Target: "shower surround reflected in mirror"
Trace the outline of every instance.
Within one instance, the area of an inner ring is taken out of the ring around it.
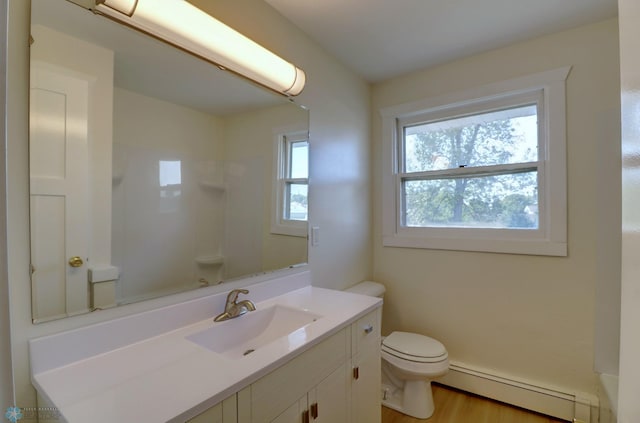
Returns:
[[[36,323],[206,286],[206,293],[231,289],[245,277],[301,264],[307,261],[306,221],[303,230],[293,234],[274,230],[275,211],[295,206],[298,212],[308,213],[306,199],[297,194],[295,203],[284,207],[278,194],[279,141],[287,134],[308,134],[309,112],[292,102],[185,53],[64,0],[32,0],[31,132],[30,137],[32,288],[33,319]]]

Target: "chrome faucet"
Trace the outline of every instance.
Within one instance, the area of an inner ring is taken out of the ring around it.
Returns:
[[[215,323],[238,317],[250,311],[256,310],[255,305],[249,300],[243,300],[237,303],[237,298],[239,294],[248,294],[250,290],[242,289],[234,289],[227,296],[224,312],[214,318]]]

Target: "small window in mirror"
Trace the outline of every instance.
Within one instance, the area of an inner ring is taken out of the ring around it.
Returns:
[[[272,224],[272,233],[295,236],[307,236],[308,206],[308,174],[309,150],[308,133],[304,131],[287,133],[278,134],[276,138],[276,159],[277,163],[274,184],[274,206]]]
[[[159,163],[159,183],[161,187],[165,187],[171,185],[181,185],[181,161],[172,161],[160,160]]]

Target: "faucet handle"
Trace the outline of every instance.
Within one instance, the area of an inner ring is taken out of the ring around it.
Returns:
[[[219,322],[240,316],[250,311],[255,310],[255,306],[252,302],[248,300],[244,300],[239,303],[236,302],[239,294],[248,294],[250,290],[244,289],[235,289],[231,290],[227,296],[224,312],[214,318],[214,322]]]
[[[249,290],[245,289],[234,289],[228,294],[227,299],[227,303],[235,303],[239,294],[245,294],[245,295],[249,293]]]

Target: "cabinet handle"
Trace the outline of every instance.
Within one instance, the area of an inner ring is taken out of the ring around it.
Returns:
[[[319,404],[315,403],[313,404],[312,404],[310,409],[311,411],[311,416],[313,419],[317,419],[319,414],[318,413],[318,405]]]
[[[353,370],[353,378],[356,380],[360,379],[359,378],[359,367],[354,367]]]
[[[302,423],[310,423],[309,412],[309,410],[305,410],[302,415]]]
[[[364,327],[364,330],[365,334],[369,334],[373,331],[373,327],[372,325],[368,325]]]

